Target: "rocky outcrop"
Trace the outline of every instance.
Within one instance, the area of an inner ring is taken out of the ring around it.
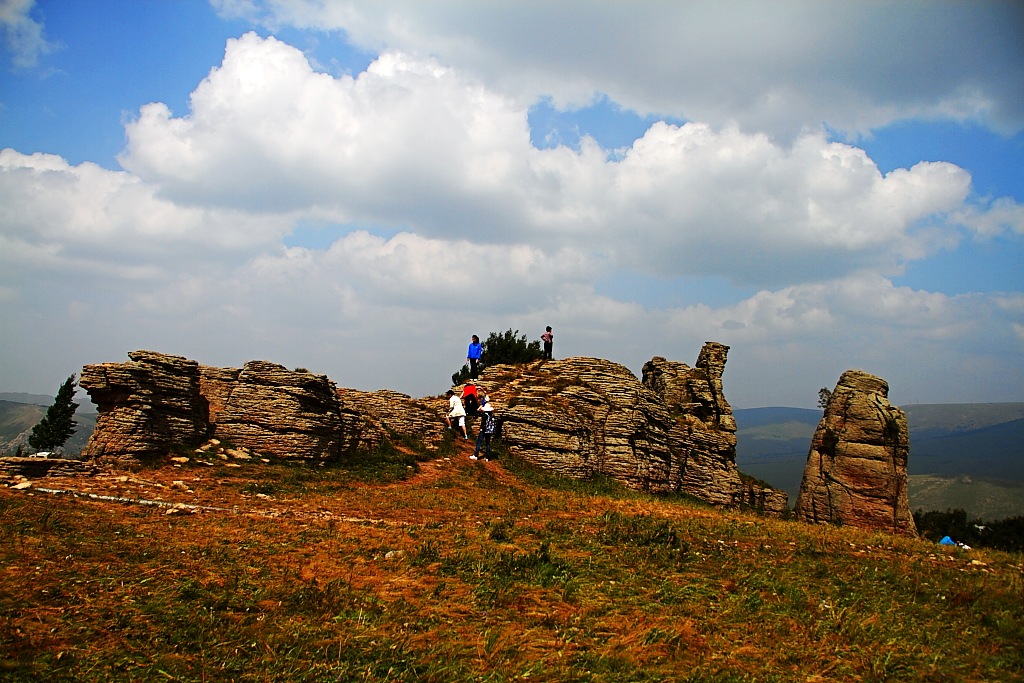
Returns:
[[[79,383],[89,394],[98,409],[97,423],[92,435],[82,452],[83,456],[104,462],[129,464],[165,454],[172,443],[198,445],[208,437],[208,404],[200,392],[199,363],[182,357],[141,350],[129,353],[130,362],[88,365],[83,368]]]
[[[422,446],[429,450],[437,450],[445,435],[446,430],[443,417],[447,409],[447,402],[442,398],[414,399],[405,394],[389,390],[370,392],[338,387],[337,392],[342,411],[361,418],[361,430],[356,438],[359,448],[375,448],[385,439],[402,439]]]
[[[212,433],[215,437],[249,449],[257,454],[281,458],[318,459],[331,460],[352,447],[346,437],[352,431],[343,425],[333,382],[325,376],[302,371],[292,371],[280,365],[264,361],[248,361],[229,390],[225,386],[220,393],[226,397],[221,411],[211,414]]]
[[[128,465],[167,454],[174,447],[196,447],[213,436],[264,456],[321,460],[335,458],[360,446],[366,420],[362,414],[342,409],[333,383],[325,376],[302,371],[293,371],[266,361],[249,361],[241,369],[207,367],[181,357],[147,351],[130,352],[130,362],[85,365],[79,382],[100,409],[97,425],[82,455],[104,462]]]
[[[721,380],[729,347],[709,341],[701,350],[695,367],[657,357],[646,363],[643,369],[643,384],[661,397],[662,403],[672,409],[674,420],[672,432],[675,453],[680,462],[680,482],[677,489],[716,505],[733,506],[742,503],[739,472],[735,464],[736,425],[731,408],[725,398]]]
[[[881,378],[854,369],[843,373],[825,408],[824,414],[813,437],[794,513],[797,519],[811,523],[835,523],[860,528],[912,535],[917,534],[907,497],[907,466],[909,443],[906,417],[903,411],[888,402],[888,384]]]
[[[742,481],[740,493],[741,497],[741,505],[746,508],[757,510],[768,516],[781,517],[787,517],[790,513],[788,505],[788,494],[784,491],[776,489],[765,483],[747,476],[741,476]]]
[[[642,381],[623,366],[602,359],[582,358],[488,367],[478,385],[489,393],[498,413],[503,441],[518,457],[571,478],[610,477],[640,491],[684,493],[716,505],[731,507],[744,505],[782,515],[786,508],[785,493],[742,480],[735,464],[736,424],[721,385],[728,347],[709,341],[701,351],[695,367],[657,357],[644,365]],[[127,464],[165,454],[177,447],[193,449],[212,437],[262,457],[331,460],[380,445],[385,439],[419,444],[430,450],[438,449],[447,435],[443,420],[448,405],[442,397],[417,399],[392,391],[367,392],[337,387],[326,377],[264,361],[249,361],[241,369],[205,367],[184,358],[136,350],[128,363],[85,366],[80,382],[100,409],[100,418],[84,455]]]
[[[94,474],[96,469],[90,462],[71,459],[28,457],[5,457],[0,459],[0,476],[9,478],[18,477],[32,479],[44,477],[76,477]]]
[[[488,392],[500,418],[502,440],[513,454],[540,467],[574,479],[605,475],[640,491],[684,493],[716,505],[734,507],[747,503],[761,508],[761,500],[770,500],[775,510],[780,496],[785,510],[785,493],[779,491],[769,497],[745,494],[735,462],[736,425],[721,383],[728,347],[708,341],[694,368],[658,357],[645,364],[641,381],[623,366],[602,359],[574,358],[515,366],[491,366],[481,375],[478,385]]]

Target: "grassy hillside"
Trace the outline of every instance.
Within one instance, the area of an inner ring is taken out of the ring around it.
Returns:
[[[922,404],[903,407],[908,417],[908,425],[912,436],[922,439],[927,439],[982,429],[988,427],[1018,420],[1024,419],[1024,403],[984,403],[982,404]]]
[[[31,429],[45,415],[46,409],[40,406],[0,400],[0,443],[5,443],[14,439],[27,429]]]
[[[434,681],[652,681],[1010,681],[1024,678],[1021,555],[941,547],[924,541],[721,512],[690,501],[649,497],[602,482],[565,482],[513,462],[469,462],[465,441],[448,446],[447,457],[418,461],[406,454],[384,451],[360,469],[213,461],[46,484],[67,490],[63,495],[0,488],[0,566],[6,568],[0,598],[0,669],[7,681]],[[149,504],[116,503],[115,498],[155,501]]]
[[[951,435],[921,439],[915,444],[912,434],[911,449],[912,461],[911,472],[917,474],[957,475],[978,476],[1024,482],[1024,419]]]
[[[908,479],[908,496],[912,510],[934,510],[941,511],[960,509],[967,511],[972,519],[996,520],[1024,516],[1024,483],[1013,481],[962,476],[912,475]]]

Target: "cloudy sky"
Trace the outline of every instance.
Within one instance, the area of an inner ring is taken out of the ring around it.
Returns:
[[[536,340],[547,324],[555,329],[555,356],[599,356],[621,363],[637,374],[653,355],[693,364],[707,339],[731,346],[724,387],[733,407],[815,406],[819,387],[832,387],[846,368],[884,376],[896,404],[1024,401],[1024,7],[1020,2],[759,2],[404,1],[287,0],[0,0],[0,390],[55,394],[62,380],[88,363],[127,360],[127,352],[144,347],[226,367],[257,358],[327,374],[342,387],[395,389],[416,396],[440,394],[463,362],[470,335],[514,329]]]

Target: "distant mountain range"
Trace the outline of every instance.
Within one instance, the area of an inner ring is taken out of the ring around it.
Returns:
[[[991,403],[987,404],[928,404],[901,406],[907,414],[911,448],[908,469],[909,475],[908,494],[911,510],[963,508],[971,515],[991,519],[1024,515],[1024,403]],[[737,424],[737,464],[741,470],[789,493],[791,505],[795,502],[812,437],[822,414],[820,410],[791,408],[735,409]]]

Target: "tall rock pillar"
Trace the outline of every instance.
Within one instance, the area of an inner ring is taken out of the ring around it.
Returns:
[[[888,402],[888,385],[883,379],[861,371],[850,370],[843,373],[833,392],[812,440],[794,513],[797,519],[810,523],[835,523],[854,527],[916,536],[917,532],[907,499],[907,468],[909,441],[906,414]]]

